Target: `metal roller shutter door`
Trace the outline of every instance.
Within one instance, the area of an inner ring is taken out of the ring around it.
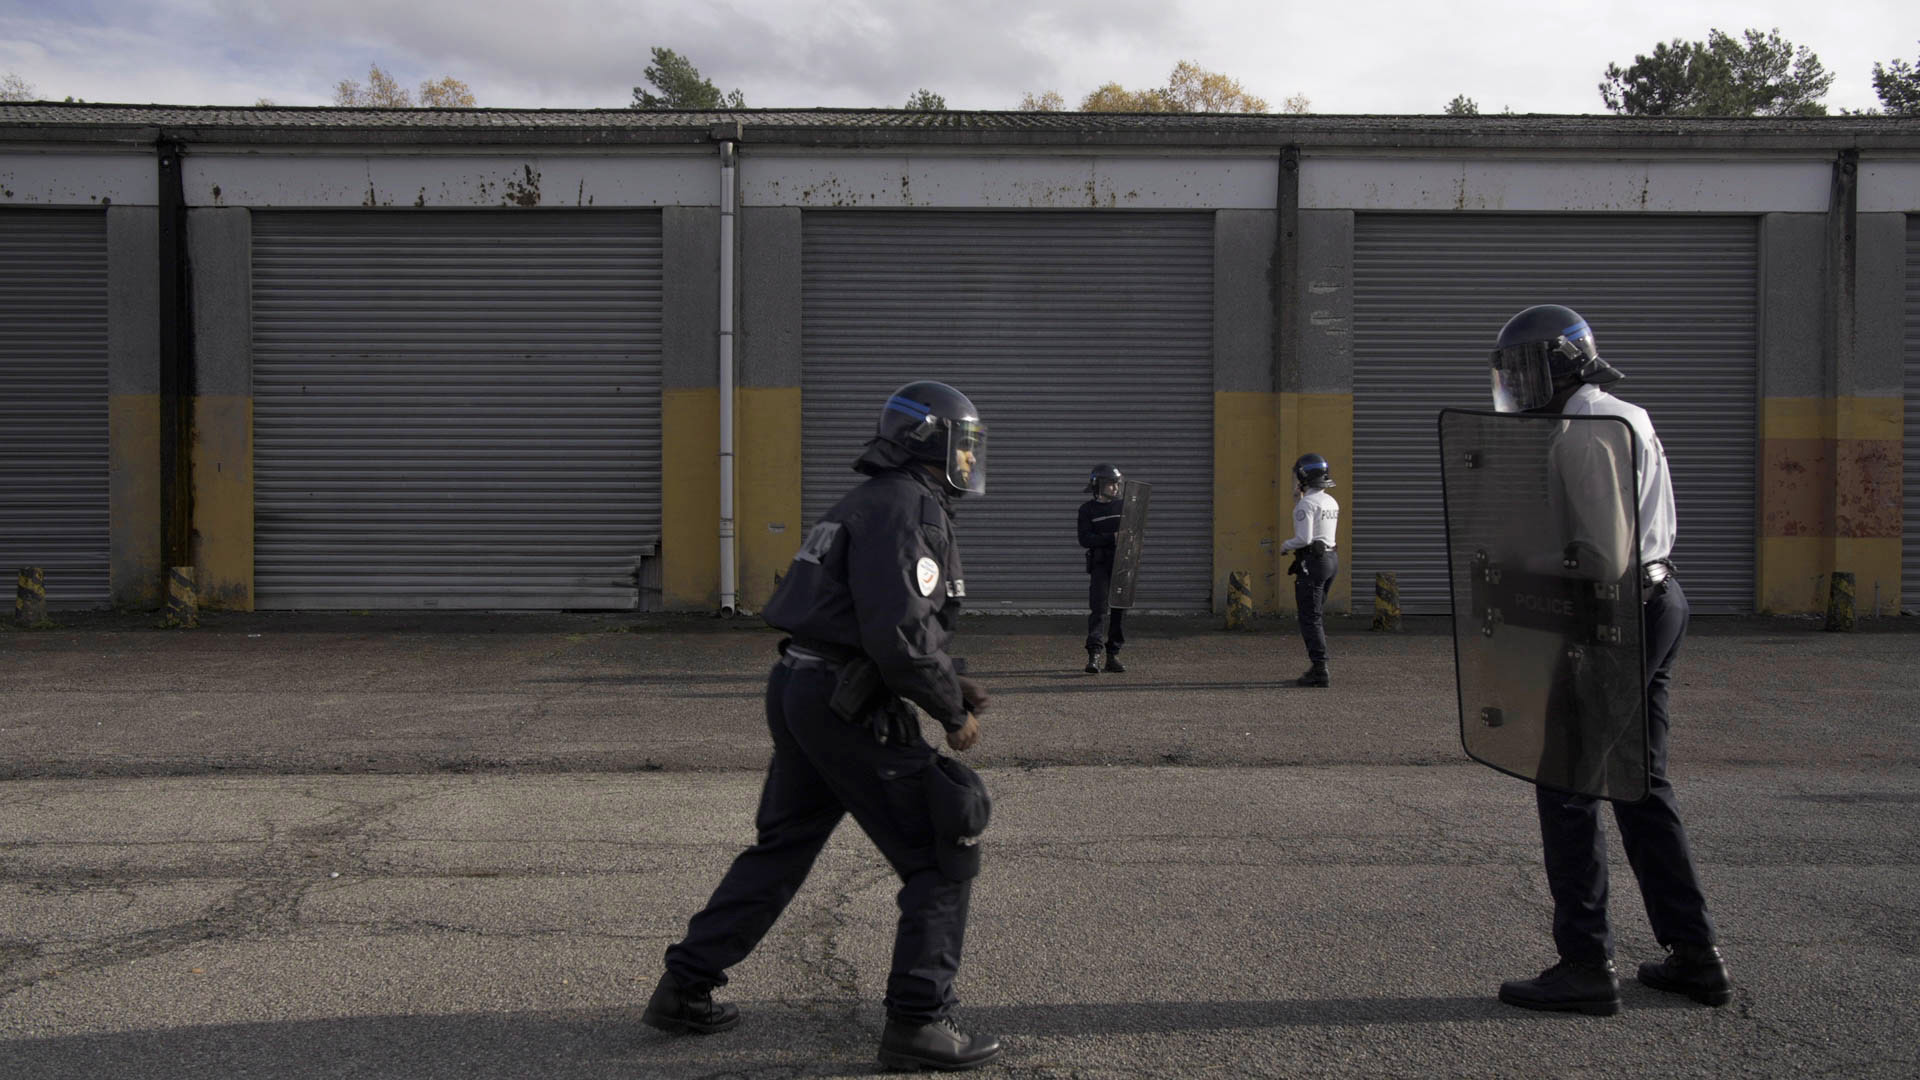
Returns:
[[[887,393],[916,377],[951,382],[972,397],[988,425],[988,494],[960,509],[959,530],[972,610],[1085,610],[1087,579],[1074,521],[1088,469],[1106,460],[1154,486],[1137,607],[1198,612],[1210,606],[1212,543],[1212,214],[1081,212],[827,212],[808,212],[803,219],[803,512],[811,523],[859,479],[848,467],[870,434]]]
[[[109,424],[106,215],[103,211],[0,210],[0,568],[9,591],[19,568],[38,565],[44,571],[49,607],[98,608],[110,606]]]
[[[660,535],[662,232],[658,213],[539,212],[258,213],[254,216],[255,606],[262,608],[635,608],[639,602],[639,564]]]
[[[1902,548],[1902,609],[1920,614],[1920,216],[1908,216],[1905,279],[1903,483],[1904,517]]]
[[[1649,410],[1666,450],[1676,492],[1679,528],[1674,558],[1696,613],[1747,613],[1753,606],[1757,445],[1757,224],[1752,218],[1663,216],[1357,215],[1355,224],[1354,379],[1356,509],[1352,526],[1354,582],[1363,588],[1379,570],[1397,572],[1403,609],[1434,614],[1449,610],[1435,417],[1441,407],[1491,408],[1485,359],[1504,320],[1527,305],[1553,301],[1574,307],[1594,325],[1603,354],[1628,374],[1619,396]]]

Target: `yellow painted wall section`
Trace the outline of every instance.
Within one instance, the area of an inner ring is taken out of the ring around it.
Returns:
[[[1257,613],[1272,614],[1281,605],[1274,506],[1285,485],[1275,466],[1277,395],[1266,392],[1219,392],[1215,394],[1213,611],[1224,612],[1228,593],[1227,580],[1231,571],[1244,570],[1250,573],[1252,602]],[[1290,589],[1285,603],[1291,605]]]
[[[1351,613],[1355,596],[1365,596],[1371,605],[1373,582],[1354,583],[1350,571],[1350,543],[1359,495],[1353,484],[1353,400],[1351,394],[1303,394],[1281,393],[1279,397],[1279,424],[1277,456],[1276,546],[1296,533],[1292,519],[1294,503],[1291,469],[1298,456],[1315,452],[1328,460],[1336,486],[1330,493],[1341,507],[1337,539],[1342,571],[1333,584],[1326,608],[1332,612]],[[1297,610],[1293,600],[1292,579],[1288,576],[1280,590],[1280,608],[1290,612]],[[1278,559],[1278,570],[1283,574],[1290,556]]]
[[[193,399],[192,549],[199,606],[206,608],[242,611],[253,611],[254,555],[253,404],[250,395],[208,395]]]
[[[159,606],[163,590],[162,505],[160,486],[160,400],[158,395],[111,395],[109,401],[109,440],[110,590],[115,607],[124,610],[147,610]]]
[[[662,607],[667,610],[717,610],[719,605],[719,425],[718,388],[663,389],[662,450]]]
[[[736,521],[739,605],[747,611],[760,611],[772,596],[776,575],[784,575],[810,524],[802,519],[801,476],[801,389],[795,388],[739,388],[736,392]],[[848,470],[848,487],[860,477]]]
[[[1855,574],[1857,610],[1884,613],[1897,612],[1900,600],[1902,507],[1902,399],[1886,397],[1770,398],[1763,400],[1761,423],[1760,539],[1756,606],[1765,613],[1804,613],[1825,611],[1828,573],[1838,570]]]

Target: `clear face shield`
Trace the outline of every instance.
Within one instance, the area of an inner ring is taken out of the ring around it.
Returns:
[[[986,488],[985,448],[986,426],[978,421],[954,420],[948,423],[948,445],[946,467],[947,485],[954,490],[977,496],[984,495]]]
[[[1105,478],[1098,481],[1096,488],[1096,497],[1102,502],[1110,502],[1119,498],[1122,488],[1122,481],[1118,479]]]
[[[1567,330],[1571,337],[1564,335],[1551,342],[1531,342],[1495,349],[1491,355],[1492,394],[1496,411],[1506,413],[1531,411],[1547,405],[1554,398],[1556,373],[1571,377],[1599,360],[1595,337],[1584,322]]]

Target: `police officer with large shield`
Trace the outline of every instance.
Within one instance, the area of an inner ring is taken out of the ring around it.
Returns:
[[[1085,567],[1089,576],[1087,629],[1084,645],[1088,657],[1084,670],[1091,675],[1100,672],[1103,651],[1106,671],[1119,674],[1127,670],[1119,655],[1125,644],[1125,612],[1133,606],[1133,595],[1143,539],[1150,485],[1125,479],[1121,469],[1109,463],[1098,463],[1091,468],[1083,493],[1093,496],[1080,505],[1077,517],[1077,540],[1085,551]]]
[[[1607,1015],[1619,1011],[1600,802],[1609,801],[1664,959],[1640,964],[1642,983],[1720,1006],[1733,994],[1667,773],[1669,683],[1690,610],[1670,562],[1676,519],[1665,453],[1645,411],[1602,390],[1624,376],[1600,357],[1592,330],[1577,313],[1561,305],[1540,305],[1518,312],[1502,329],[1491,359],[1495,413],[1443,411],[1440,426],[1463,745],[1471,757],[1534,783],[1559,961],[1535,978],[1502,983],[1500,1000],[1525,1008]]]
[[[691,919],[686,937],[666,950],[664,973],[642,1018],[665,1031],[707,1033],[726,1030],[740,1021],[736,1006],[713,1002],[712,990],[727,983],[725,971],[750,953],[788,904],[843,815],[851,814],[902,879],[879,1061],[891,1068],[966,1069],[998,1055],[998,1039],[961,1032],[951,1018],[971,890],[989,805],[978,775],[925,743],[909,700],[942,725],[952,750],[975,746],[987,695],[960,673],[946,650],[966,591],[950,513],[953,498],[985,493],[985,429],[971,400],[948,384],[922,380],[899,388],[883,405],[875,435],[853,467],[869,477],[821,516],[762,615],[788,634],[768,681],[765,706],[774,747],[756,819],[757,842],[736,858],[704,909]]]

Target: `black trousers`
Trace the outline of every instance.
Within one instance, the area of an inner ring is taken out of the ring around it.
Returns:
[[[960,963],[972,882],[952,882],[936,868],[933,832],[921,775],[936,754],[917,734],[910,745],[880,744],[867,727],[846,722],[827,707],[836,673],[824,665],[791,666],[777,663],[766,686],[766,710],[774,747],[756,819],[757,842],[737,857],[704,908],[690,920],[687,936],[666,951],[666,968],[682,983],[697,988],[726,984],[725,971],[753,951],[795,894],[836,826],[850,812],[904,882],[897,896],[899,915],[885,1001],[887,1015],[913,1024],[946,1017],[956,1001],[953,984]]]
[[[1310,550],[1300,559],[1300,572],[1295,578],[1295,596],[1301,634],[1311,663],[1325,663],[1328,658],[1324,621],[1325,602],[1332,582],[1340,570],[1337,550],[1329,549],[1317,555]]]
[[[1089,572],[1089,612],[1085,647],[1090,652],[1098,652],[1104,649],[1108,655],[1117,654],[1125,644],[1125,638],[1123,626],[1126,609],[1110,607],[1109,598],[1113,567],[1109,563],[1103,566],[1096,563]]]
[[[1657,940],[1665,946],[1677,943],[1714,944],[1716,936],[1679,814],[1674,792],[1666,776],[1669,727],[1668,703],[1671,672],[1688,625],[1690,609],[1677,578],[1668,578],[1643,605],[1643,642],[1646,658],[1651,790],[1646,798],[1634,803],[1613,802],[1613,814]],[[1589,960],[1613,956],[1614,940],[1606,912],[1609,891],[1606,844],[1600,817],[1601,800],[1535,788],[1546,871],[1554,903],[1553,936],[1562,959]]]

